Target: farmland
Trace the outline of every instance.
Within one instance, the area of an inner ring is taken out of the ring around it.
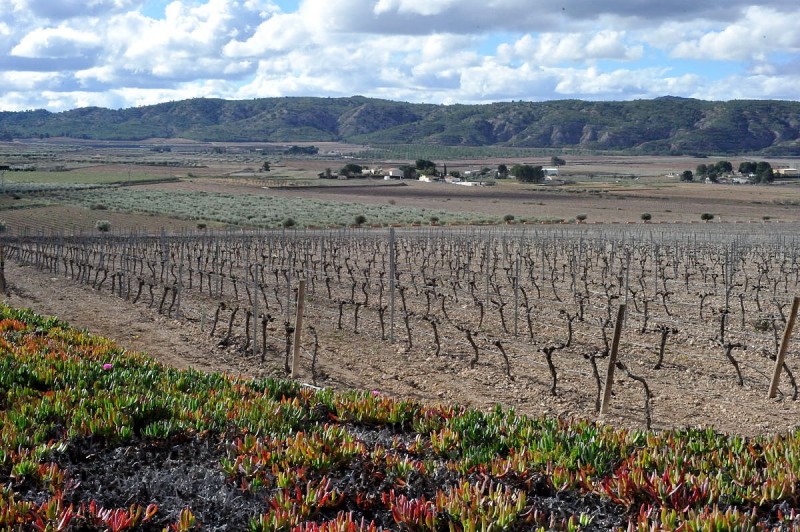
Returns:
[[[661,476],[665,472],[630,450],[646,441],[670,454],[673,445],[745,448],[754,437],[763,445],[792,446],[794,441],[765,436],[792,433],[798,420],[797,343],[791,335],[775,398],[766,396],[800,279],[797,207],[800,189],[789,183],[769,187],[680,184],[663,177],[666,172],[693,167],[697,159],[576,158],[563,170],[570,183],[549,187],[503,182],[479,188],[365,179],[321,185],[315,174],[344,160],[291,159],[272,154],[270,172],[255,171],[265,152],[174,147],[172,152],[117,147],[101,152],[103,164],[93,164],[97,151],[61,147],[56,155],[30,150],[71,169],[49,173],[7,172],[0,216],[7,226],[3,239],[10,304],[50,314],[117,340],[121,349],[143,350],[171,366],[262,379],[287,378],[297,353],[296,378],[324,390],[321,397],[290,384],[268,384],[300,402],[298,417],[305,419],[330,390],[364,390],[395,414],[444,403],[476,408],[463,430],[494,409],[514,408],[512,427],[525,415],[554,425],[546,430],[615,441],[608,462],[592,462],[596,472],[618,466]],[[549,482],[540,495],[563,491],[602,508],[593,514],[582,507],[542,514],[526,524],[569,528],[569,518],[591,520],[600,528],[633,522],[656,524],[709,519],[766,526],[786,517],[782,509],[796,503],[794,477],[774,474],[787,463],[746,477],[771,478],[753,493],[729,495],[719,511],[698,504],[696,490],[679,501],[643,501],[636,490],[623,492],[621,470],[590,483],[587,470],[538,468],[556,455],[544,455],[520,482],[532,482],[534,470]],[[353,427],[325,428],[323,418],[284,429],[363,443],[373,436]],[[399,505],[397,485],[380,507],[387,513],[413,500],[461,496],[453,492],[408,491]],[[395,420],[386,429],[404,442],[420,435],[448,454],[445,432],[408,431]],[[493,492],[491,474],[480,495],[504,504],[524,504],[514,490]],[[230,438],[226,442],[245,454],[283,443]],[[275,502],[286,498],[255,473],[236,482],[267,486]],[[616,368],[605,414],[599,417],[608,367]],[[698,466],[684,476],[684,487],[699,485],[709,472]],[[499,159],[448,161],[448,168],[496,165]],[[477,452],[509,457],[531,442],[518,440],[504,452],[482,448]],[[363,514],[387,526],[399,525],[398,514]],[[203,428],[182,420],[168,437]],[[302,484],[331,490],[319,475]],[[315,509],[314,518],[333,518],[337,512]],[[110,220],[110,232],[97,231],[97,220]],[[98,453],[112,452],[117,442],[98,446]],[[469,460],[444,468],[473,468]],[[715,215],[709,223],[700,223],[703,212]],[[304,307],[302,324],[296,322],[299,303]],[[204,456],[207,442],[193,442]],[[432,469],[418,470],[431,483]],[[457,491],[458,478],[444,481]],[[180,519],[180,507],[169,518]]]
[[[316,173],[343,165],[343,159],[286,157],[278,145],[216,145],[174,141],[167,152],[162,143],[138,145],[33,144],[8,156],[37,165],[41,173],[8,172],[7,186],[35,184],[57,188],[6,196],[2,218],[7,225],[9,272],[13,302],[63,316],[148,351],[160,350],[178,365],[226,369],[253,375],[282,376],[299,279],[308,280],[307,323],[314,323],[320,372],[313,379],[328,386],[377,389],[430,400],[448,399],[488,406],[500,402],[528,412],[595,417],[618,304],[628,306],[620,351],[630,373],[647,384],[622,376],[608,419],[623,426],[664,428],[697,424],[752,434],[790,428],[796,401],[766,402],[764,390],[798,280],[789,275],[795,264],[796,204],[800,202],[800,188],[789,184],[761,187],[681,184],[664,177],[703,159],[572,156],[562,171],[569,184],[547,187],[504,182],[481,188],[363,179],[320,184]],[[448,169],[497,165],[503,158],[447,160]],[[308,328],[302,334],[303,373],[308,380],[314,342]],[[357,146],[320,144],[324,153],[359,153]],[[187,357],[192,344],[173,339],[193,338],[206,355]],[[172,340],[153,329],[175,323]],[[396,261],[390,265],[390,226],[398,226],[393,234]],[[793,381],[783,381],[782,398],[794,396]],[[111,222],[108,235],[94,229],[97,219]],[[72,294],[75,299],[61,304],[47,293]],[[543,155],[517,150],[518,162]],[[115,317],[123,310],[135,318],[121,325]],[[698,223],[706,211],[715,214],[711,224]],[[270,162],[270,172],[256,171],[265,158]],[[642,212],[651,214],[651,224],[640,221]],[[104,313],[83,313],[104,304]],[[390,166],[401,162],[392,160],[371,165]],[[163,338],[149,345],[140,338]],[[366,222],[351,228],[360,215]]]
[[[792,428],[798,406],[790,356],[778,403],[765,398],[769,377],[797,287],[797,244],[793,225],[773,224],[782,230],[765,237],[759,225],[742,224],[734,234],[723,224],[710,224],[703,235],[688,226],[639,226],[634,228],[541,226],[533,228],[424,229],[232,232],[153,236],[87,236],[7,239],[6,257],[25,266],[16,277],[42,272],[50,282],[79,284],[119,308],[137,309],[193,327],[193,335],[213,342],[215,359],[237,358],[238,364],[262,375],[285,376],[291,344],[299,279],[307,281],[301,367],[305,380],[338,387],[372,388],[426,398],[514,405],[524,412],[595,417],[619,304],[628,306],[619,352],[629,375],[623,372],[608,418],[623,426],[665,428],[697,423],[751,433]],[[96,321],[94,303],[88,319]]]

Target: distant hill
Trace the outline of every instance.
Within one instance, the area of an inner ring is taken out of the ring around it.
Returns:
[[[259,141],[263,142],[336,141],[376,144],[408,143],[477,146],[490,145],[555,149],[566,148],[639,154],[718,154],[759,153],[767,155],[800,155],[800,102],[760,100],[717,102],[672,97],[621,102],[593,102],[574,100],[539,102],[509,102],[478,105],[441,105],[405,103],[354,96],[347,98],[271,98],[241,101],[214,99],[196,99],[118,110],[90,107],[55,113],[42,110],[22,112],[0,112],[0,138],[26,138],[48,136],[62,136],[101,140],[139,140],[152,137],[183,138],[207,141]]]

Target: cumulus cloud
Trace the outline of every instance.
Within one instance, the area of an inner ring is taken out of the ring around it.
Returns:
[[[241,57],[252,57],[274,51],[285,51],[300,47],[306,46],[315,36],[305,28],[302,18],[297,14],[275,14],[262,23],[258,27],[248,38],[243,40],[233,39],[224,45],[223,50],[224,55],[234,58]]]
[[[60,58],[79,57],[94,53],[100,49],[101,43],[99,38],[91,33],[67,27],[59,27],[57,28],[46,28],[36,29],[24,36],[21,40],[11,51],[11,55],[23,57],[38,58]]]
[[[800,52],[800,28],[796,22],[800,16],[800,9],[796,8],[792,14],[782,13],[772,9],[754,5],[745,11],[743,18],[720,30],[711,30],[699,36],[677,43],[672,53],[673,57],[698,59],[737,60],[764,60],[768,54],[777,51],[796,53]]]
[[[557,34],[553,33],[545,33],[538,36],[526,35],[511,44],[504,44],[498,47],[498,56],[506,61],[523,60],[532,60],[539,64],[548,64],[553,65],[565,62],[600,60],[637,60],[641,58],[644,52],[643,44],[637,43],[630,44],[626,42],[626,33],[612,30],[602,30],[594,34],[580,33]]]

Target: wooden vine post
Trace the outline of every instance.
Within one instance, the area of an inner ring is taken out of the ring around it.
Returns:
[[[776,358],[773,375],[769,389],[768,398],[773,399],[777,394],[778,386],[781,372],[784,365],[786,353],[798,311],[798,305],[800,305],[800,297],[795,296],[793,300],[791,311],[785,328],[778,354]]]
[[[389,235],[389,295],[390,299],[389,304],[390,317],[389,336],[390,343],[394,344],[395,304],[396,278],[396,256],[395,233],[394,228],[390,228]]]
[[[5,254],[4,245],[0,242],[0,294],[7,294],[7,285],[5,277]]]
[[[298,288],[297,299],[293,346],[293,354],[291,372],[291,378],[296,378],[299,367],[299,363],[302,331],[305,302],[306,280],[300,280]]]
[[[618,355],[618,350],[625,314],[626,304],[620,304],[618,310],[613,339],[610,352],[607,372],[604,390],[604,394],[601,406],[600,413],[601,417],[607,413],[608,406],[611,398],[614,372]]]
[[[258,335],[257,333],[260,320],[259,315],[259,307],[258,303],[259,291],[259,285],[258,281],[260,264],[251,265],[253,273],[252,295],[253,331],[253,354],[255,355],[258,350]]]

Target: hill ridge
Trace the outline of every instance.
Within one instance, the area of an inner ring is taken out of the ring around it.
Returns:
[[[402,102],[355,96],[343,98],[291,97],[233,100],[198,98],[116,110],[92,106],[60,112],[45,111],[0,112],[0,140],[58,136],[98,140],[140,140],[148,138],[184,138],[203,141],[308,142],[340,141],[367,144],[432,144],[470,146],[491,146],[608,151],[636,154],[719,154],[756,153],[775,156],[800,156],[800,102],[772,100],[733,100],[723,102],[668,96],[648,100],[612,101],[557,100],[538,102],[523,101],[444,105]]]

